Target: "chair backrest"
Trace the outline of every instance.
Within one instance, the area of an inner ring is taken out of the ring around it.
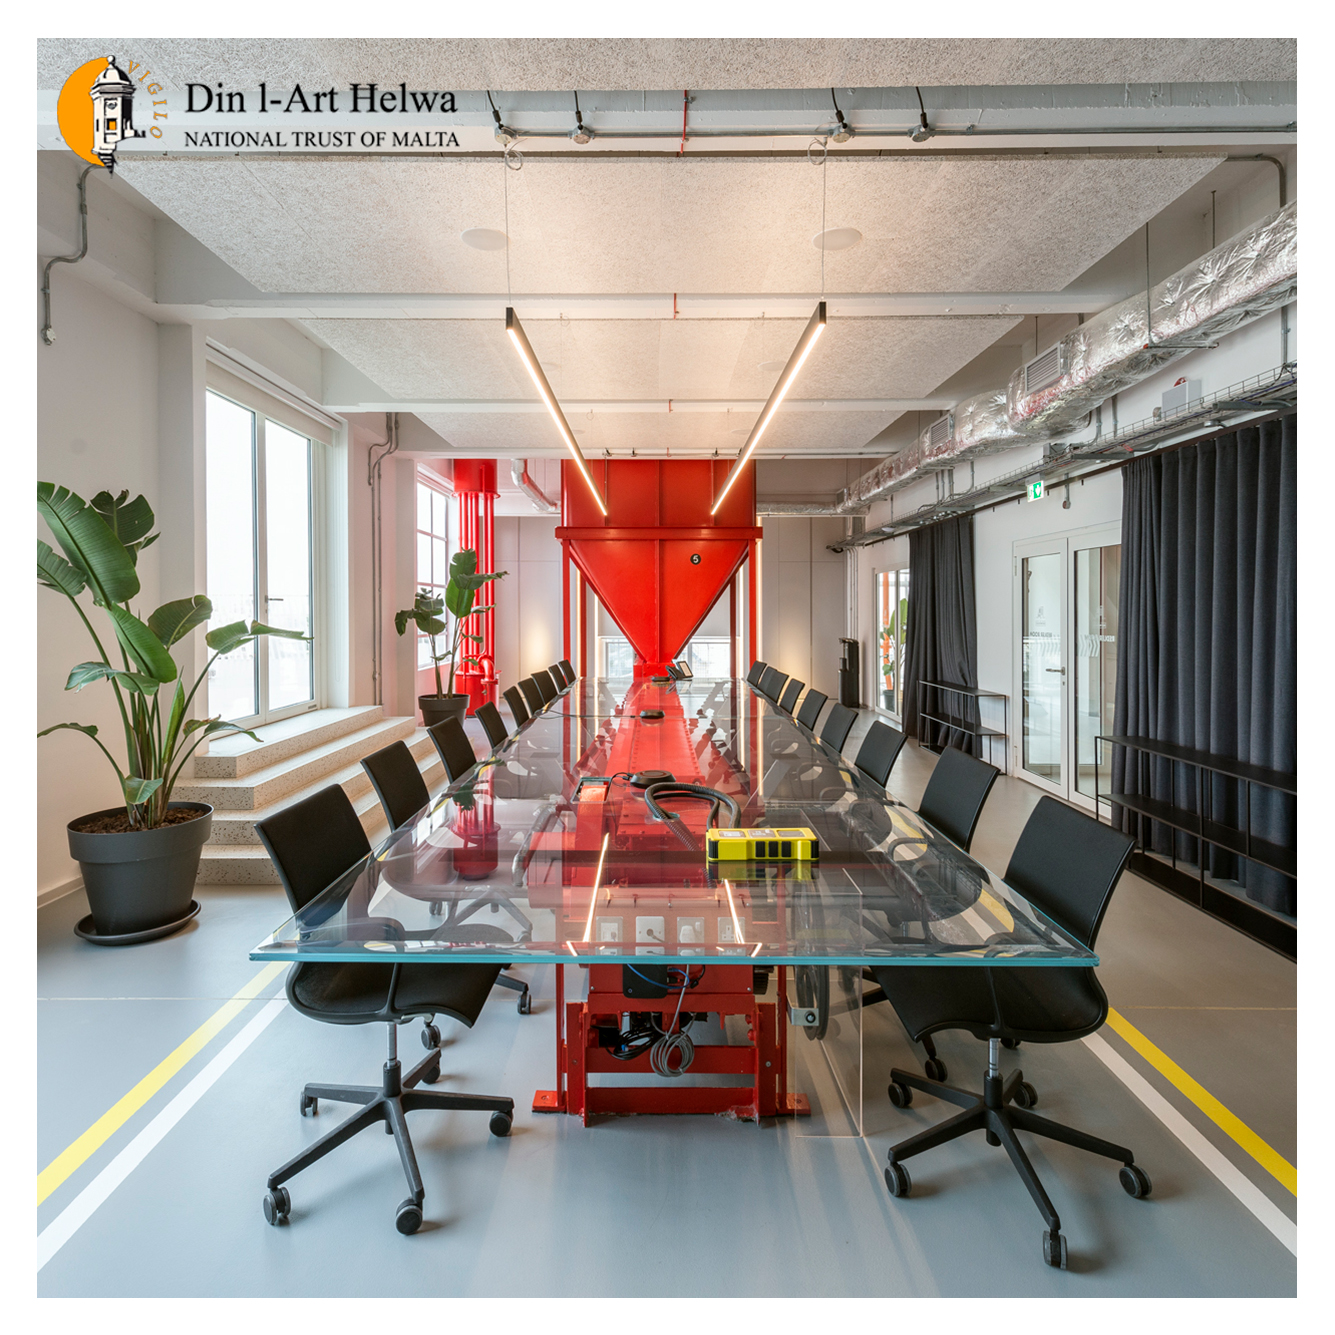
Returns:
[[[521,726],[531,717],[529,709],[525,706],[523,698],[517,686],[512,686],[504,690],[502,694],[510,709],[516,725]]]
[[[761,679],[759,688],[762,694],[774,702],[778,700],[788,676],[774,667],[767,667]]]
[[[297,911],[370,854],[371,847],[354,807],[341,786],[331,785],[309,797],[291,805],[254,826],[278,873],[293,911]]]
[[[1093,948],[1108,902],[1133,849],[1133,839],[1046,795],[1040,799],[1022,831],[1003,879],[1056,923],[1087,946]]]
[[[416,763],[406,744],[401,739],[362,759],[361,764],[369,778],[385,811],[391,830],[397,830],[426,806],[429,800],[429,792]]]
[[[498,710],[495,705],[488,702],[476,707],[474,715],[482,725],[493,749],[506,740],[509,735]]]
[[[854,761],[855,766],[884,788],[890,773],[905,743],[904,734],[875,719],[871,724]]]
[[[840,752],[857,717],[855,711],[835,701],[832,705],[820,735],[820,741]]]
[[[761,677],[768,665],[761,660],[756,660],[748,671],[746,679],[751,686],[758,687]]]
[[[529,677],[521,680],[517,683],[531,712],[536,713],[542,709],[546,702],[533,677]]]
[[[567,684],[571,684],[575,681],[576,673],[570,661],[563,659],[559,665],[566,677]]]
[[[956,748],[947,747],[940,755],[920,802],[918,813],[932,826],[967,852],[970,847],[982,809],[999,770],[995,767]]]
[[[806,684],[795,678],[790,678],[778,702],[779,708],[791,715],[798,698]]]
[[[828,698],[825,694],[813,689],[808,691],[801,707],[796,716],[797,721],[809,730],[814,730],[816,721]]]
[[[454,718],[447,718],[427,730],[441,758],[450,781],[456,781],[477,763],[477,757],[460,721]]]
[[[679,674],[681,679],[690,680],[694,677],[693,670],[688,661],[683,659],[676,661],[675,666]]]
[[[547,703],[556,698],[558,691],[548,672],[539,669],[532,674],[532,679],[536,685],[543,703]]]
[[[546,671],[547,675],[551,678],[558,694],[563,692],[568,684],[562,670],[558,664],[549,665]]]

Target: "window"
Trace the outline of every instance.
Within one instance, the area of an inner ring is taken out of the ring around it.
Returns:
[[[721,678],[729,676],[731,667],[731,644],[728,637],[698,636],[689,641],[682,655],[689,664],[694,675],[698,677]]]
[[[877,672],[881,679],[879,707],[899,718],[903,713],[903,678],[906,665],[905,651],[908,613],[909,569],[876,573],[877,637]]]
[[[417,588],[430,590],[442,598],[448,579],[449,563],[454,551],[451,528],[451,497],[441,489],[423,480],[420,474],[417,486]],[[419,671],[432,667],[431,643],[428,636],[418,633],[417,667]],[[444,644],[438,639],[438,649],[444,649]]]
[[[634,653],[628,640],[623,636],[599,636],[599,657],[602,677],[629,677],[633,675]]]
[[[240,620],[253,621],[314,635],[313,439],[239,400],[210,389],[206,395],[207,591],[213,604],[212,629]],[[266,722],[316,706],[313,641],[269,636],[216,660],[209,672],[209,711],[231,721]]]

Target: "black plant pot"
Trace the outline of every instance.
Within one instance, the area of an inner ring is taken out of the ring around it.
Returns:
[[[202,849],[210,834],[213,808],[203,802],[170,802],[168,808],[196,810],[199,814],[195,819],[150,830],[95,834],[74,828],[99,816],[114,815],[125,808],[109,809],[79,818],[66,827],[71,855],[79,862],[91,914],[76,926],[76,934],[97,944],[128,944],[170,934],[194,917],[199,908],[192,898]]]
[[[424,724],[428,728],[449,718],[454,718],[462,722],[466,715],[470,697],[466,694],[458,694],[439,696],[432,694],[417,697]]]

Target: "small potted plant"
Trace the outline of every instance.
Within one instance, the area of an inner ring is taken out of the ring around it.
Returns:
[[[124,769],[100,738],[96,725],[59,722],[37,736],[68,728],[89,736],[112,764],[124,796],[124,805],[78,817],[67,826],[70,854],[78,861],[91,912],[75,929],[82,938],[101,944],[125,944],[165,935],[179,928],[199,910],[192,897],[202,847],[210,835],[212,807],[205,803],[171,801],[173,788],[194,751],[208,737],[239,732],[260,740],[253,732],[221,719],[186,717],[214,660],[266,635],[305,638],[301,633],[240,621],[208,631],[204,639],[213,653],[188,692],[169,649],[212,616],[211,600],[201,594],[168,602],[142,621],[129,606],[141,589],[136,571],[137,554],[156,540],[153,512],[144,497],[101,492],[89,503],[63,487],[38,483],[37,506],[65,556],[40,539],[37,544],[37,581],[67,598],[89,632],[98,657],[74,666],[65,688],[75,692],[94,682],[107,681],[114,694],[124,732]],[[110,623],[111,636],[104,644],[79,597],[87,591]],[[164,705],[159,692],[175,683],[169,704]]]
[[[399,637],[404,635],[410,623],[429,638],[436,689],[435,694],[419,696],[418,701],[424,724],[429,727],[450,717],[463,721],[470,697],[465,693],[454,693],[455,667],[478,663],[477,656],[460,653],[464,640],[480,642],[483,637],[465,632],[464,627],[468,617],[490,611],[493,605],[475,606],[477,591],[485,584],[505,576],[508,572],[476,573],[477,555],[474,549],[461,549],[451,558],[448,579],[443,595],[427,589],[418,589],[413,607],[396,613],[395,624]],[[442,678],[441,665],[448,661],[448,691]],[[449,630],[443,614],[447,611],[454,617],[453,629]],[[445,638],[445,649],[438,649],[438,639]]]

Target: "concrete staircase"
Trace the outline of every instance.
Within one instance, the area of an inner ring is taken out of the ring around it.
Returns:
[[[413,718],[385,717],[381,705],[318,710],[256,729],[260,744],[240,735],[212,743],[208,755],[194,758],[194,777],[176,784],[174,799],[205,801],[214,807],[211,838],[202,851],[199,884],[280,884],[278,875],[254,828],[255,823],[335,782],[349,795],[373,845],[389,832],[383,811],[359,759],[397,740],[406,741],[432,793],[445,785],[446,776],[431,739]]]

